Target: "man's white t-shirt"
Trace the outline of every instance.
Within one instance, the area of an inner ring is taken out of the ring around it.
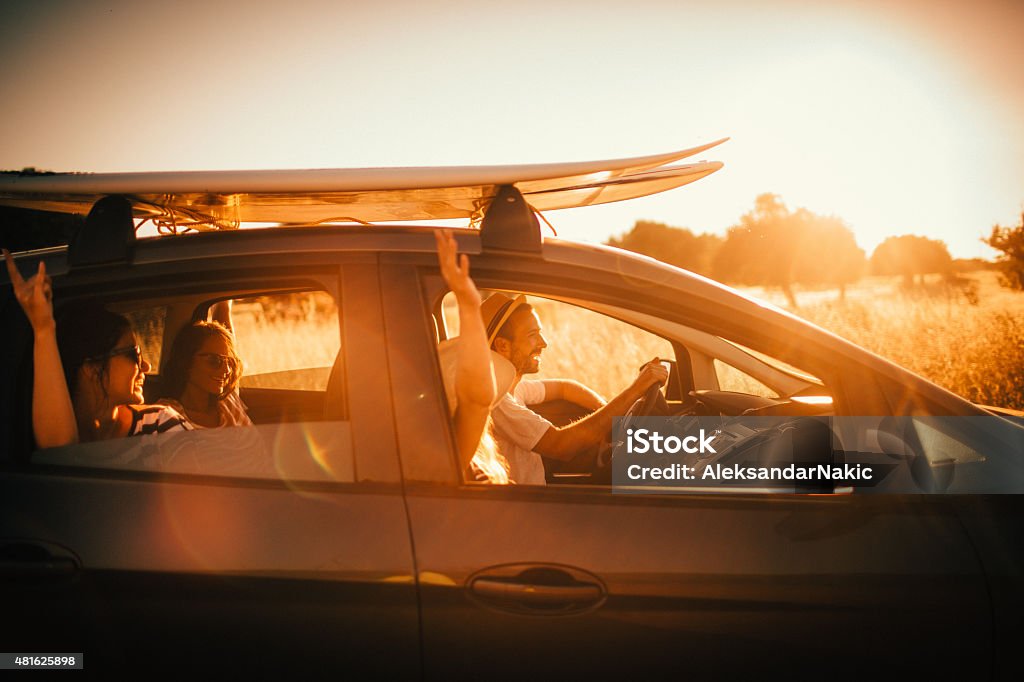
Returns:
[[[517,484],[536,485],[545,485],[545,473],[542,459],[533,449],[547,430],[554,425],[530,409],[526,406],[544,402],[546,393],[543,382],[538,380],[521,380],[514,391],[514,395],[506,393],[492,411],[495,438],[499,451],[509,463],[511,480]]]

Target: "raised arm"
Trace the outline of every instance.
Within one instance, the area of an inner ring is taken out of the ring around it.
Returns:
[[[4,249],[4,255],[16,298],[29,320],[34,333],[33,352],[34,372],[32,402],[32,419],[35,441],[40,448],[56,447],[78,442],[78,430],[72,403],[60,358],[56,335],[56,325],[53,317],[51,284],[41,260],[36,274],[26,280],[21,276],[9,252]]]
[[[231,298],[215,303],[210,310],[210,314],[212,321],[218,322],[228,329],[233,335],[232,302]]]
[[[455,387],[457,405],[454,417],[455,432],[461,470],[468,468],[480,442],[495,395],[495,384],[484,324],[480,311],[481,297],[469,274],[469,263],[467,255],[457,256],[457,242],[450,232],[438,230],[435,235],[441,272],[448,286],[455,295],[458,305],[460,329],[456,360]]]

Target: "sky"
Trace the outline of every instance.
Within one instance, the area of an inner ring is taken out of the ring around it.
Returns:
[[[519,2],[413,1],[255,3],[187,0],[176,2],[6,1],[0,8],[0,168],[99,172],[181,170],[462,165],[555,162],[617,158],[671,151],[727,136],[731,141],[698,157],[725,162],[725,169],[692,185],[650,198],[547,214],[562,237],[601,242],[643,219],[723,235],[764,191],[777,193],[788,206],[844,218],[867,253],[888,235],[914,233],[944,240],[956,257],[994,256],[979,240],[995,223],[1016,225],[1024,208],[1024,2],[1010,0],[813,1],[551,0]]]

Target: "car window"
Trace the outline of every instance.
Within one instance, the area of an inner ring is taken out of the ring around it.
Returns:
[[[323,290],[266,292],[259,295],[227,295],[223,292],[165,298],[161,301],[117,302],[107,305],[130,319],[145,357],[153,367],[144,387],[147,405],[178,398],[167,394],[172,383],[167,373],[174,337],[194,319],[215,319],[217,304],[230,300],[235,349],[243,368],[236,395],[252,425],[237,425],[223,418],[224,427],[176,430],[38,451],[30,459],[35,464],[145,472],[300,481],[355,481],[351,426],[348,421],[341,354],[339,310],[331,293]],[[180,402],[171,406],[188,415]]]
[[[812,383],[821,384],[821,380],[805,370],[796,367],[777,358],[750,348],[735,342],[727,339],[722,339],[744,352],[769,365],[790,375],[804,379]]]
[[[529,293],[529,300],[541,321],[547,345],[541,355],[540,371],[524,378],[533,379],[574,378],[598,392],[606,399],[612,399],[633,381],[640,366],[653,357],[675,360],[678,385],[669,395],[665,410],[652,415],[671,415],[683,426],[697,428],[705,425],[696,419],[714,419],[719,441],[728,446],[713,461],[728,464],[739,460],[782,462],[790,451],[783,447],[796,437],[799,442],[825,444],[821,457],[828,451],[827,432],[820,421],[798,421],[805,417],[830,413],[832,406],[828,390],[815,377],[716,334],[629,309],[577,299],[558,300]],[[545,483],[549,488],[583,485],[609,486],[612,468],[602,453],[613,440],[609,431],[606,442],[597,444],[567,461],[543,457]],[[457,308],[450,293],[444,298],[437,324],[440,339],[458,334]],[[567,426],[587,412],[570,413],[526,400],[528,408],[559,426]],[[641,481],[628,485],[626,492],[665,493],[665,487],[659,482]],[[784,489],[761,487],[749,492],[792,492]],[[726,486],[718,489],[701,486],[699,492],[728,492]],[[494,434],[500,450],[505,446],[499,432]],[[743,420],[754,418],[763,420],[752,427]],[[686,350],[686,357],[677,357],[677,349]],[[703,467],[712,459],[699,461]]]
[[[326,391],[331,368],[340,348],[338,309],[331,296],[322,290],[232,299],[232,313],[237,349],[245,364],[245,373],[241,382],[242,387]]]
[[[778,392],[746,373],[720,360],[714,359],[714,367],[720,390],[747,394],[770,398],[779,398]]]

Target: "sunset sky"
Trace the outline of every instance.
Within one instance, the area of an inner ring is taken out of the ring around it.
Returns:
[[[995,223],[1017,224],[1024,199],[1024,2],[1010,0],[881,2],[614,0],[566,0],[538,2],[286,2],[275,6],[211,0],[170,3],[37,1],[0,4],[0,167],[106,172],[117,171],[497,164],[603,159],[668,151],[730,135],[731,141],[704,156],[727,163],[717,175],[669,194],[625,203],[549,214],[561,235],[600,242],[643,218],[720,234],[751,208],[757,193],[777,192],[789,206],[844,217],[867,252],[888,234],[915,233],[945,240],[955,256],[993,256],[978,239]]]

